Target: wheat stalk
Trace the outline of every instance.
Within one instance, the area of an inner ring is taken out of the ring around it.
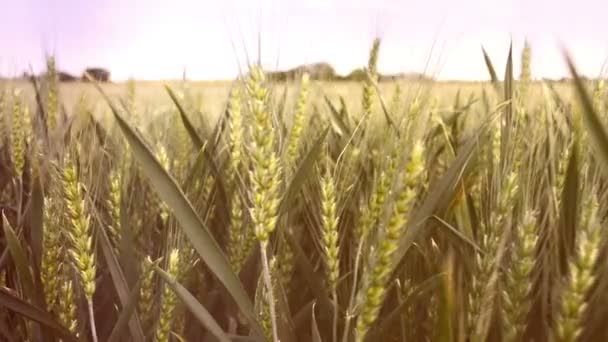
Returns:
[[[359,291],[358,309],[359,313],[356,325],[356,341],[363,341],[367,333],[377,318],[386,293],[386,288],[392,268],[393,256],[398,247],[398,243],[403,232],[403,228],[407,222],[413,201],[414,201],[419,180],[424,170],[423,157],[424,146],[419,142],[413,147],[409,161],[403,177],[403,188],[397,195],[392,212],[385,231],[381,232],[378,241],[378,245],[371,258],[370,266],[366,269],[362,287]]]
[[[294,115],[293,123],[287,143],[286,155],[286,159],[285,163],[286,167],[286,172],[291,172],[296,166],[296,162],[299,156],[299,150],[301,146],[303,136],[302,134],[305,128],[306,120],[306,111],[310,82],[310,77],[308,73],[303,73],[301,80],[300,91],[299,93]]]
[[[338,305],[337,284],[340,271],[339,268],[339,257],[340,251],[338,229],[338,225],[339,217],[336,209],[337,203],[337,196],[333,178],[328,168],[325,174],[321,179],[321,190],[322,195],[321,204],[322,219],[323,225],[321,242],[325,258],[327,280],[334,302],[334,318],[332,334],[333,341],[337,341],[338,313]]]
[[[496,268],[500,265],[500,257],[497,253],[501,237],[510,214],[509,209],[513,207],[515,198],[518,190],[518,174],[515,172],[511,172],[504,181],[500,189],[498,196],[498,202],[495,210],[490,213],[489,224],[482,223],[481,237],[480,246],[485,253],[475,253],[475,263],[476,269],[473,276],[471,291],[468,298],[469,310],[468,317],[469,331],[473,340],[478,341],[482,341],[486,339],[485,323],[490,315],[483,315],[484,312],[492,312],[497,287],[495,273]]]
[[[46,63],[47,72],[46,76],[47,86],[46,103],[45,101],[46,109],[47,121],[48,127],[51,132],[55,131],[58,122],[59,110],[59,80],[58,76],[57,71],[56,61],[54,56],[48,56]]]
[[[119,249],[122,239],[122,234],[120,226],[121,215],[121,205],[122,193],[121,195],[122,183],[121,175],[117,170],[113,170],[110,175],[110,190],[107,202],[112,223],[108,227],[109,233],[116,255],[119,255]]]
[[[45,296],[47,306],[51,312],[55,311],[59,301],[61,300],[60,294],[61,286],[60,279],[57,275],[62,272],[64,258],[62,245],[61,232],[61,223],[60,216],[52,214],[60,211],[61,208],[55,199],[48,197],[46,201],[46,209],[44,212],[43,251],[41,267],[41,280],[43,285]]]
[[[93,239],[90,224],[90,218],[85,211],[85,202],[81,190],[83,186],[78,180],[76,167],[74,163],[68,155],[62,176],[65,204],[68,210],[68,217],[70,224],[70,229],[67,235],[71,243],[68,252],[82,284],[84,295],[88,305],[89,314],[91,322],[91,332],[93,340],[97,340],[93,311],[93,297],[96,287],[96,268],[95,255],[92,243]]]
[[[267,251],[270,234],[274,231],[277,222],[279,199],[278,193],[280,184],[281,174],[278,158],[275,151],[275,137],[272,133],[272,123],[270,114],[266,107],[267,103],[268,91],[265,87],[265,76],[260,67],[252,67],[247,84],[251,99],[253,121],[251,134],[252,138],[251,158],[253,169],[250,176],[251,186],[250,195],[253,207],[250,209],[256,238],[260,243],[263,271],[269,299],[269,307],[273,332],[273,340],[277,342],[278,337],[271,276],[268,261]]]
[[[600,250],[601,234],[600,236],[601,226],[597,215],[598,205],[597,198],[592,197],[585,202],[583,209],[585,214],[581,220],[581,231],[578,237],[577,242],[576,254],[571,261],[570,268],[570,278],[564,291],[561,303],[561,309],[557,324],[557,332],[560,341],[568,342],[578,340],[583,327],[583,316],[588,306],[587,299],[587,295],[595,279],[594,268]]]
[[[139,292],[138,311],[144,331],[148,331],[152,327],[155,305],[154,297],[156,281],[155,280],[155,272],[152,266],[152,259],[148,255],[145,260],[141,264],[141,268],[143,276],[142,284]]]
[[[527,316],[530,309],[530,298],[532,287],[531,273],[534,265],[535,251],[538,238],[537,232],[536,217],[533,212],[529,211],[524,214],[522,224],[514,230],[511,272],[506,274],[505,273],[506,283],[505,289],[503,293],[505,318],[507,320],[505,341],[520,341],[525,328]]]
[[[380,39],[376,38],[373,42],[369,55],[367,70],[367,77],[364,82],[363,91],[362,104],[364,118],[372,113],[374,104],[373,99],[375,90],[374,85],[378,80],[377,62],[380,44]]]
[[[72,333],[76,333],[77,326],[76,309],[74,294],[73,284],[69,277],[64,277],[63,282],[60,287],[60,291],[59,293],[61,300],[58,301],[58,306],[57,308],[59,321]]]
[[[531,74],[531,48],[530,43],[526,39],[522,52],[521,61],[522,59],[520,78],[520,95],[523,99],[528,93],[528,89],[529,89],[532,77]]]
[[[11,125],[11,139],[12,145],[11,147],[13,162],[16,174],[20,177],[24,171],[25,161],[26,137],[27,135],[25,118],[29,113],[26,106],[23,102],[21,93],[17,92],[13,97],[13,113]]]

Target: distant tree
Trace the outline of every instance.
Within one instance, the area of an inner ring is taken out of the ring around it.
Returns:
[[[110,79],[110,73],[108,70],[101,68],[87,68],[84,73],[82,77],[83,81],[88,81],[88,80],[86,76],[87,72],[94,80],[101,82],[108,82]]]
[[[78,77],[75,76],[69,73],[61,71],[59,71],[57,75],[58,75],[58,80],[61,82],[73,82],[78,80]]]
[[[335,79],[338,77],[333,67],[327,63],[313,63],[315,64],[302,65],[283,71],[273,71],[266,73],[269,80],[277,82],[298,81],[305,72],[308,73],[311,80],[321,80],[330,81]]]
[[[312,79],[319,80],[323,80],[327,81],[335,79],[336,73],[333,67],[328,63],[315,63],[307,66],[307,71]]]
[[[343,81],[362,82],[367,79],[366,70],[362,68],[355,69],[345,76],[337,74],[332,65],[324,62],[316,63],[298,66],[294,68],[282,71],[271,71],[267,72],[267,77],[270,81],[279,82],[298,81],[304,72],[308,73],[311,80],[332,81]],[[398,73],[394,74],[378,74],[379,82],[386,82],[402,80],[429,81],[434,78],[418,73]]]
[[[350,72],[345,78],[345,80],[350,81],[354,81],[361,82],[365,80],[367,76],[366,77],[366,72],[363,68],[359,68]]]
[[[411,72],[409,73],[384,74],[379,75],[380,82],[391,81],[407,80],[416,81],[431,81],[434,79],[426,74],[420,73]]]
[[[267,75],[268,80],[275,82],[284,82],[287,80],[288,72],[282,71],[274,71],[272,72],[268,72]]]

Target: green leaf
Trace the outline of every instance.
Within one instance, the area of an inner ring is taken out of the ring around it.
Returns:
[[[330,120],[335,132],[341,137],[345,135],[350,135],[350,130],[342,118],[339,111],[335,107],[330,100],[325,94],[324,99],[328,106],[330,110]]]
[[[287,108],[286,103],[287,105],[288,91],[288,87],[289,86],[285,85],[280,100],[277,105],[276,114],[277,112],[280,116],[279,117],[283,118],[287,116]],[[279,124],[280,128],[281,135],[286,137],[288,133],[285,120],[280,120]]]
[[[211,136],[214,140],[213,139],[212,151],[215,151],[220,142],[222,137],[225,130],[229,124],[230,113],[229,112],[229,106],[227,103],[224,110],[224,114],[218,119],[214,128],[212,131]]]
[[[121,312],[106,342],[120,342],[124,334],[125,330],[128,326],[132,316],[136,310],[136,306],[138,302],[142,281],[141,277],[136,283],[130,293],[127,301],[123,307]]]
[[[27,256],[16,234],[12,228],[3,212],[2,217],[6,242],[14,262],[26,296],[32,300],[36,297],[32,275]]]
[[[400,241],[400,245],[395,257],[393,266],[396,267],[401,261],[409,248],[421,232],[425,226],[426,220],[433,216],[439,209],[444,208],[451,202],[459,183],[469,170],[467,166],[473,155],[479,142],[479,137],[483,135],[489,124],[496,116],[498,111],[504,104],[504,103],[499,106],[497,111],[488,117],[473,134],[457,153],[456,157],[450,166],[438,181],[432,184],[424,200],[419,208],[413,212],[408,221],[406,230]]]
[[[185,189],[189,188],[193,183],[197,177],[200,177],[205,165],[205,157],[206,159],[205,150],[208,142],[205,142],[198,152],[196,157],[195,162],[188,174],[182,186]]]
[[[157,266],[155,264],[154,269],[172,289],[182,302],[198,320],[207,330],[221,342],[230,342],[230,340],[213,317],[197,299],[183,286],[170,275]]]
[[[87,121],[87,125],[89,125],[93,126],[94,130],[99,141],[101,146],[105,146],[108,139],[108,134],[103,126],[96,120],[95,119],[92,112],[88,110],[86,111]]]
[[[38,306],[46,308],[45,303],[43,285],[40,276],[41,258],[42,260],[43,228],[44,196],[40,176],[36,175],[31,178],[33,184],[30,202],[30,207],[29,211],[30,215],[30,247],[31,249],[33,262],[32,266],[34,287],[36,295],[35,299]]]
[[[440,273],[430,277],[421,283],[400,303],[393,309],[381,317],[381,321],[369,332],[366,338],[366,341],[379,341],[382,337],[382,332],[389,330],[390,326],[399,318],[401,317],[403,310],[407,305],[411,304],[411,301],[430,292],[435,290],[441,279],[442,274]]]
[[[504,89],[504,93],[505,101],[508,101],[507,108],[507,117],[510,117],[512,114],[512,106],[511,101],[513,97],[513,84],[514,80],[513,71],[512,45],[512,44],[511,44],[508,55],[504,81],[505,85]]]
[[[28,319],[39,323],[52,330],[66,342],[79,342],[79,340],[60,324],[48,313],[26,302],[10,293],[6,288],[0,288],[0,306],[4,307],[9,310],[14,312]]]
[[[188,117],[184,108],[181,104],[179,100],[174,92],[169,85],[165,84],[164,86],[169,95],[176,106],[180,114],[180,117],[185,128],[190,137],[193,144],[196,149],[199,150],[203,147],[203,139],[197,134],[196,130]]]
[[[176,182],[164,169],[154,155],[116,109],[102,89],[97,85],[98,89],[106,99],[121,129],[144,173],[149,179],[158,195],[172,211],[188,239],[210,270],[226,288],[240,308],[245,317],[249,320],[257,335],[263,336],[263,331],[257,321],[253,305],[237,276],[233,271],[227,258],[207,227],[198,216],[193,207]]]
[[[477,252],[483,252],[483,251],[475,242],[470,239],[457,229],[444,220],[438,216],[433,214],[432,218],[438,222],[440,226],[446,228],[447,231],[455,236],[462,241],[471,248]]]
[[[505,111],[505,120],[506,124],[502,127],[502,132],[501,136],[502,140],[501,145],[501,155],[506,157],[501,159],[501,164],[507,163],[509,157],[508,151],[512,150],[511,142],[513,126],[513,108],[512,104],[513,94],[513,73],[512,50],[512,45],[511,45],[508,56],[505,70],[504,87],[504,99],[507,104]]]
[[[226,115],[221,118],[218,121],[209,140],[211,140],[215,136],[213,143],[209,144],[200,137],[188,117],[184,108],[175,94],[169,86],[165,85],[167,91],[178,109],[180,116],[196,150],[200,152],[202,151],[205,158],[199,162],[206,161],[209,168],[216,181],[216,188],[218,191],[218,201],[225,204],[226,200],[225,188],[223,182],[223,176],[213,156],[226,122],[225,119]]]
[[[42,128],[42,139],[44,143],[44,146],[48,147],[49,145],[48,118],[45,108],[46,108],[45,103],[43,99],[38,81],[36,77],[33,76],[28,78],[32,85],[34,91],[37,108],[36,107],[37,118]]]
[[[497,92],[500,93],[500,84],[494,67],[489,56],[484,48],[482,46],[482,51],[484,56],[484,60],[487,68],[489,72],[491,79],[491,81]]]
[[[346,127],[350,127],[350,122],[351,122],[347,104],[345,98],[342,96],[340,96],[340,105],[341,105],[340,109],[339,116],[346,126]]]
[[[441,273],[442,277],[439,303],[439,307],[435,313],[437,322],[435,324],[435,332],[433,340],[438,341],[454,341],[455,329],[455,324],[454,320],[455,316],[455,300],[454,296],[455,288],[454,284],[456,283],[453,273],[453,261],[454,257],[450,250],[447,254],[445,264],[442,268],[446,270]]]
[[[571,58],[566,53],[566,61],[570,72],[574,80],[575,87],[583,108],[583,119],[588,132],[595,156],[601,164],[604,175],[608,176],[608,133],[597,112],[594,107],[590,96],[585,88],[583,81],[578,74]]]
[[[96,229],[97,235],[103,254],[121,304],[123,311],[128,307],[132,294],[128,287],[126,279],[118,261],[106,232],[105,229]],[[132,341],[145,342],[145,336],[138,316],[136,312],[129,320],[129,325]],[[93,209],[92,216],[100,227],[105,227],[97,212]],[[89,207],[94,208],[94,206]]]
[[[333,311],[333,306],[330,300],[329,293],[327,292],[327,288],[321,281],[322,277],[315,273],[314,268],[310,263],[308,258],[302,249],[299,242],[294,237],[291,233],[285,230],[284,235],[285,239],[291,247],[295,257],[295,262],[296,266],[303,275],[302,278],[306,280],[311,290],[321,307],[321,312],[331,317],[330,315]]]
[[[386,103],[381,93],[377,82],[370,77],[369,72],[367,73],[366,74],[368,79],[373,85],[379,100],[386,121],[388,125],[394,129],[397,136],[399,138],[400,134],[399,130],[387,108]]]
[[[31,197],[29,214],[30,212],[30,233],[32,242],[31,243],[32,254],[35,265],[39,268],[41,263],[43,238],[43,224],[44,202],[44,196],[41,182],[38,176],[32,178],[33,186]]]
[[[299,165],[290,184],[287,189],[286,194],[280,205],[279,213],[285,213],[293,204],[300,190],[300,188],[308,179],[309,174],[313,168],[316,161],[322,149],[323,143],[329,131],[329,126],[323,130],[323,131],[312,147]]]
[[[545,81],[544,83],[547,87],[551,93],[551,97],[559,109],[560,108],[564,108],[568,107],[566,102],[563,98],[562,94],[560,94],[553,84],[549,82]]]
[[[457,92],[455,96],[455,102],[453,106],[454,109],[456,109],[460,108],[461,89],[462,88],[458,88]]]
[[[559,233],[556,235],[559,248],[558,251],[559,265],[562,274],[566,274],[569,266],[570,257],[575,253],[575,239],[578,223],[577,213],[580,206],[580,198],[579,191],[580,187],[578,155],[578,142],[577,135],[575,132],[574,139],[572,144],[561,196],[559,224]]]

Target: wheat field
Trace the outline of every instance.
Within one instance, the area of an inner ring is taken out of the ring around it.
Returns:
[[[607,245],[608,99],[602,80],[582,80],[568,57],[572,80],[560,83],[531,80],[530,47],[509,56],[501,78],[488,56],[481,55],[493,80],[485,82],[378,81],[377,58],[382,52],[380,39],[371,48],[364,82],[319,82],[302,73],[300,80],[288,84],[268,81],[266,73],[256,65],[232,82],[186,82],[58,83],[55,61],[51,56],[42,79],[0,82],[0,253],[0,341],[312,341],[317,342],[386,341],[602,341],[608,334],[608,282]],[[521,74],[514,75],[514,65],[521,65]]]

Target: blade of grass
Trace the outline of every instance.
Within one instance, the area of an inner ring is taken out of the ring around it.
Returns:
[[[169,95],[171,99],[178,109],[183,124],[196,150],[200,150],[203,145],[203,140],[198,134],[192,123],[188,117],[184,108],[177,97],[173,90],[172,90],[168,84],[165,84],[164,86]]]
[[[504,80],[505,87],[504,88],[504,93],[505,101],[511,101],[513,94],[513,84],[514,80],[513,71],[512,45],[512,44],[511,42],[508,54]],[[510,103],[507,107],[508,113],[511,106]]]
[[[214,140],[213,141],[212,149],[214,152],[220,142],[225,130],[228,126],[230,116],[229,109],[229,104],[227,103],[224,108],[223,112],[224,114],[219,118],[212,132],[211,136]]]
[[[285,118],[287,114],[287,107],[288,87],[289,86],[285,85],[280,99],[277,105],[277,109],[276,111],[280,116],[278,117],[282,118]],[[287,133],[287,129],[286,125],[285,120],[280,120],[281,135],[286,137]]]
[[[34,263],[38,269],[41,262],[42,255],[43,227],[44,197],[40,178],[37,176],[33,178],[33,185],[30,203],[30,226],[31,246]]]
[[[311,290],[321,307],[322,312],[328,315],[328,319],[330,318],[333,311],[333,306],[330,300],[329,294],[326,286],[323,285],[318,274],[315,273],[314,268],[310,263],[306,255],[298,242],[293,235],[286,231],[284,235],[286,240],[292,249],[293,253],[294,253],[296,266],[303,275],[303,279],[307,281]]]
[[[43,325],[54,331],[56,335],[62,338],[64,342],[79,342],[79,340],[60,324],[48,313],[36,307],[13,295],[6,289],[0,287],[0,306],[4,307],[9,310],[18,314],[28,319]]]
[[[29,298],[33,301],[36,296],[34,292],[34,285],[32,275],[27,256],[16,234],[4,214],[2,212],[2,217],[6,242],[9,250],[14,262],[25,293],[26,298]]]
[[[454,297],[456,285],[454,287],[455,282],[453,278],[454,257],[452,252],[449,250],[443,267],[442,278],[440,289],[441,296],[439,300],[440,304],[436,314],[438,322],[436,324],[434,341],[455,341],[454,337],[455,319]]]
[[[43,100],[41,94],[39,84],[36,77],[35,78],[33,71],[31,74],[32,76],[28,78],[34,90],[35,97],[37,110],[36,109],[37,117],[40,121],[42,129],[44,145],[48,148],[49,144],[49,137],[47,117]],[[31,71],[31,64],[30,69]]]
[[[347,104],[345,98],[342,96],[340,96],[340,106],[339,116],[346,126],[346,127],[350,127],[351,122]]]
[[[512,148],[511,143],[511,138],[513,127],[512,109],[513,87],[513,73],[512,50],[512,44],[511,44],[508,55],[506,69],[505,67],[504,88],[504,99],[507,104],[505,110],[505,124],[502,129],[501,139],[502,138],[501,146],[502,150],[501,155],[505,156],[509,156],[508,151]],[[501,158],[501,163],[505,164],[510,161],[506,158]],[[502,166],[504,170],[504,165],[502,165]]]
[[[561,198],[561,203],[559,222],[559,233],[557,234],[559,250],[558,249],[559,264],[562,274],[566,274],[569,264],[570,257],[575,251],[575,240],[578,223],[577,213],[580,206],[579,197],[580,182],[579,178],[578,147],[578,141],[575,134],[570,153],[570,157],[567,166]]]
[[[285,292],[284,286],[280,282],[277,286],[277,291],[273,294],[275,294],[276,307],[276,312],[282,313],[277,317],[277,324],[279,336],[279,340],[282,342],[293,342],[298,341],[297,337],[295,336],[294,325],[288,301],[288,296]]]
[[[17,235],[11,226],[8,220],[2,212],[2,217],[6,242],[7,245],[16,267],[19,278],[23,287],[24,295],[31,303],[43,308],[44,308],[44,299],[41,292],[36,290],[32,269],[29,265],[30,261]],[[36,325],[32,333],[36,334],[40,334],[40,326]]]
[[[126,279],[115,254],[105,229],[97,229],[96,233],[111,276],[123,310],[127,307],[131,296]],[[145,337],[137,312],[129,319],[129,327],[132,340],[138,342],[145,342]],[[94,210],[92,210],[92,216],[96,221],[99,226],[104,227],[103,223],[100,219],[98,213]]]
[[[335,132],[341,137],[345,135],[350,135],[350,130],[344,121],[343,121],[339,111],[335,107],[332,103],[330,99],[325,94],[324,99],[328,106],[330,110],[330,120]]]
[[[458,88],[457,92],[455,96],[453,108],[457,109],[458,108],[460,107],[461,89],[462,88]]]
[[[95,119],[93,115],[93,112],[89,111],[86,111],[87,121],[87,123],[91,125],[93,127],[97,137],[99,140],[101,146],[107,145],[106,144],[107,139],[108,141],[108,134],[105,128],[96,120]]]
[[[128,326],[132,316],[135,311],[139,298],[139,294],[142,281],[141,277],[135,284],[129,295],[129,297],[120,314],[106,342],[120,342],[125,332],[125,330]]]
[[[37,306],[46,310],[47,310],[44,295],[44,291],[42,281],[40,277],[41,272],[40,271],[42,255],[43,225],[44,199],[43,191],[41,181],[39,176],[35,174],[32,179],[33,185],[31,195],[29,208],[30,218],[30,241],[33,263],[32,265],[34,290],[36,294],[35,300]],[[47,328],[41,325],[42,331],[40,332],[44,335],[48,334]]]
[[[381,339],[383,331],[387,331],[396,319],[400,318],[401,310],[409,304],[417,296],[423,295],[434,290],[443,275],[440,273],[429,277],[431,278],[425,280],[421,283],[397,306],[388,313],[382,316],[382,321],[368,334],[367,341],[378,341]]]
[[[223,118],[227,117],[225,116],[219,119],[210,138],[212,140],[214,135],[216,138],[213,144],[207,145],[205,141],[198,135],[183,106],[171,88],[165,84],[165,88],[169,94],[172,100],[177,107],[180,114],[180,117],[189,135],[194,146],[197,151],[203,151],[205,158],[216,181],[216,190],[217,188],[220,203],[226,203],[226,198],[225,187],[224,187],[222,174],[213,156],[214,156],[216,147],[226,122]],[[125,109],[129,106],[122,105]]]
[[[484,58],[485,63],[491,78],[491,81],[495,89],[499,94],[500,92],[500,83],[497,77],[497,75],[495,69],[491,60],[485,49],[482,46],[482,50]]]
[[[574,84],[580,101],[583,107],[583,115],[585,126],[588,132],[593,148],[594,154],[600,162],[605,175],[608,175],[608,133],[597,112],[594,107],[590,96],[585,88],[585,86],[574,65],[572,60],[566,52],[566,60],[570,73],[574,79]]]
[[[288,209],[292,206],[300,190],[300,188],[306,181],[310,173],[313,169],[315,163],[321,151],[323,143],[329,131],[329,127],[326,127],[302,161],[295,172],[294,176],[287,189],[285,196],[281,202],[279,210],[280,213],[286,213]]]
[[[207,330],[221,342],[229,342],[231,341],[213,317],[187,289],[178,282],[170,275],[154,264],[155,270],[172,289],[190,311]]]
[[[551,97],[559,109],[560,108],[566,108],[567,106],[566,102],[563,98],[562,96],[555,87],[554,84],[545,81],[544,85],[545,84],[549,90],[551,94]]]
[[[191,169],[182,186],[185,189],[189,188],[197,177],[200,177],[205,165],[205,150],[208,142],[205,142],[199,151],[195,160],[194,164]]]
[[[444,207],[451,202],[460,180],[470,171],[467,167],[476,150],[479,142],[479,137],[485,133],[489,123],[497,117],[498,112],[504,105],[504,103],[497,107],[499,108],[483,122],[458,152],[455,159],[442,177],[436,183],[431,185],[429,191],[421,205],[412,215],[403,236],[400,241],[399,248],[396,252],[393,266],[395,267],[401,262],[407,251],[425,226],[425,221],[434,215],[436,211]]]
[[[371,78],[371,76],[368,71],[366,74],[369,81],[371,81],[373,86],[375,90],[381,106],[386,121],[389,126],[393,128],[398,138],[400,134],[399,130],[387,108],[386,103],[383,96],[382,95],[379,87],[377,82]]]
[[[448,231],[459,239],[463,241],[467,245],[473,249],[478,252],[483,252],[482,250],[477,244],[462,233],[456,228],[451,225],[447,222],[438,216],[433,214],[432,218],[437,221],[440,225],[442,227],[446,228],[447,230]]]
[[[233,271],[227,258],[207,227],[198,216],[193,207],[176,182],[164,169],[152,152],[148,149],[143,141],[125,120],[99,85],[96,85],[110,107],[123,133],[131,148],[136,159],[141,165],[143,171],[153,185],[158,195],[172,211],[188,239],[210,270],[226,288],[240,308],[243,314],[250,322],[257,335],[263,336],[263,331],[257,321],[253,305],[237,276]]]

